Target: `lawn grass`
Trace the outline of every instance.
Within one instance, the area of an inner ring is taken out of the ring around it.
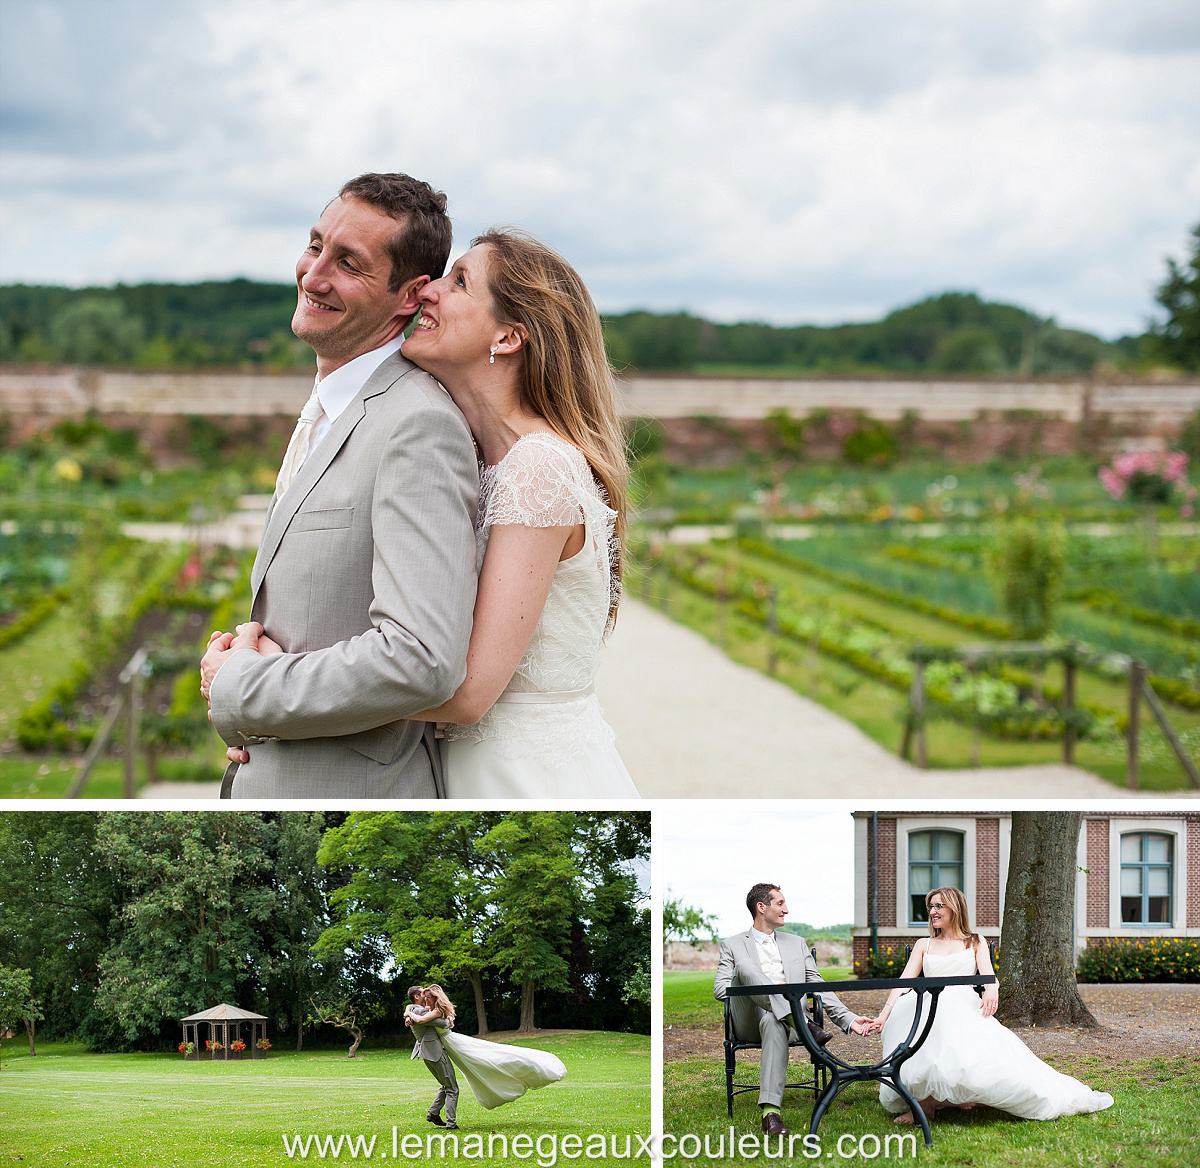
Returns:
[[[840,1095],[820,1123],[821,1159],[837,1158],[838,1139],[844,1137],[842,1151],[859,1149],[858,1140],[867,1137],[855,1159],[919,1159],[928,1164],[982,1166],[1019,1165],[1023,1168],[1056,1168],[1060,1165],[1095,1165],[1116,1168],[1162,1168],[1195,1163],[1185,1144],[1195,1106],[1196,1059],[1135,1058],[1113,1062],[1083,1054],[1047,1058],[1055,1068],[1114,1096],[1117,1103],[1105,1112],[1044,1122],[1020,1120],[988,1108],[942,1112],[932,1126],[934,1147],[926,1150],[917,1129],[918,1150],[874,1143],[909,1131],[895,1126],[878,1101],[878,1087],[855,1083]],[[663,1131],[679,1137],[691,1132],[715,1152],[722,1137],[728,1152],[731,1122],[726,1115],[724,1070],[718,1044],[712,1058],[684,1058],[664,1065]],[[719,1043],[721,1016],[711,996],[712,973],[668,970],[664,974],[664,1027],[702,1027]],[[787,1092],[782,1116],[793,1133],[801,1137],[807,1132],[813,1099],[800,1091]],[[759,1115],[754,1092],[735,1096],[732,1125],[736,1136],[758,1131]],[[846,966],[820,970],[827,981],[848,979],[851,972]],[[728,1164],[730,1160],[703,1154],[686,1162],[697,1165]],[[793,1160],[804,1163],[803,1145],[797,1141]]]
[[[5,1118],[0,1133],[0,1160],[34,1167],[68,1165],[124,1166],[225,1165],[252,1166],[286,1164],[282,1136],[376,1136],[375,1159],[391,1158],[393,1125],[399,1137],[434,1133],[424,1116],[437,1087],[431,1075],[404,1050],[367,1050],[351,1061],[341,1051],[275,1052],[263,1060],[184,1062],[180,1056],[167,1054],[87,1054],[78,1046],[47,1044],[35,1058],[18,1054],[14,1045],[0,1072]],[[461,1139],[471,1133],[517,1135],[578,1135],[585,1142],[594,1132],[617,1137],[619,1149],[628,1135],[633,1149],[650,1130],[650,1042],[647,1036],[597,1032],[551,1032],[514,1043],[552,1051],[568,1066],[567,1078],[493,1111],[484,1111],[462,1083],[458,1117]],[[506,1162],[497,1157],[471,1163]]]
[[[821,1159],[836,1158],[839,1138],[842,1152],[860,1149],[856,1158],[891,1162],[902,1157],[933,1165],[1016,1166],[1023,1168],[1060,1168],[1064,1165],[1091,1165],[1127,1168],[1171,1168],[1195,1163],[1195,1151],[1187,1152],[1195,1103],[1195,1063],[1187,1059],[1141,1059],[1117,1066],[1103,1065],[1100,1060],[1055,1058],[1050,1060],[1058,1070],[1079,1076],[1093,1088],[1113,1093],[1116,1103],[1108,1110],[1090,1115],[1065,1117],[1049,1122],[1023,1121],[982,1106],[970,1112],[942,1112],[932,1126],[934,1147],[926,1149],[916,1129],[916,1149],[877,1143],[910,1130],[895,1126],[878,1101],[878,1089],[868,1084],[854,1084],[841,1094],[820,1122]],[[753,1092],[735,1097],[733,1121],[726,1116],[724,1071],[719,1054],[715,1058],[674,1061],[664,1067],[664,1132],[707,1137],[714,1152],[723,1136],[728,1150],[730,1123],[737,1134],[758,1132],[759,1115]],[[812,1097],[790,1091],[784,1100],[783,1119],[795,1134],[807,1133]],[[731,1160],[702,1155],[687,1162],[696,1165],[729,1164]],[[797,1143],[795,1162],[806,1162]]]

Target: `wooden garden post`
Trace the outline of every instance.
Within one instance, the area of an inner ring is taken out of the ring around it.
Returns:
[[[140,730],[142,675],[139,667],[131,670],[128,685],[127,739],[124,763],[123,788],[123,797],[129,799],[136,797],[136,762]]]
[[[1063,709],[1064,730],[1063,747],[1063,763],[1069,765],[1073,764],[1076,738],[1075,711],[1076,664],[1074,643],[1069,643],[1063,656],[1064,670]]]
[[[924,666],[924,659],[919,656],[914,659],[914,668],[911,695],[911,717],[913,721],[916,747],[916,765],[924,769],[927,765],[925,726],[925,693],[923,676]]]
[[[778,615],[778,590],[776,584],[770,584],[768,594],[768,675],[773,676],[777,673],[778,657],[779,622]]]
[[[1139,726],[1141,697],[1146,675],[1146,665],[1137,659],[1131,659],[1129,665],[1129,711],[1128,726],[1127,787],[1135,790],[1139,788]]]

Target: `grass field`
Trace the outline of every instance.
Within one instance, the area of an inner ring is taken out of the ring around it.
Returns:
[[[228,1062],[184,1062],[180,1056],[164,1054],[90,1055],[77,1046],[46,1044],[33,1059],[13,1042],[4,1054],[0,1085],[4,1121],[0,1128],[0,1162],[34,1166],[121,1166],[274,1165],[288,1162],[283,1137],[376,1137],[372,1160],[392,1159],[394,1126],[399,1142],[409,1133],[424,1138],[436,1130],[424,1118],[437,1086],[431,1075],[404,1050],[366,1051],[352,1061],[337,1052],[272,1053],[264,1060]],[[616,1138],[619,1153],[629,1136],[632,1150],[650,1130],[650,1044],[647,1036],[596,1032],[550,1032],[516,1043],[552,1051],[568,1066],[567,1078],[491,1112],[480,1107],[463,1083],[458,1115],[461,1140],[471,1134],[517,1136],[579,1136],[585,1145],[594,1133]],[[472,1163],[513,1162],[497,1157],[471,1158]],[[321,1159],[313,1142],[307,1160]],[[340,1158],[352,1159],[348,1141]]]
[[[1025,1168],[1057,1168],[1061,1165],[1095,1165],[1113,1168],[1171,1168],[1195,1163],[1194,1152],[1187,1152],[1195,1103],[1196,1060],[1184,1058],[1101,1058],[1081,1053],[1047,1058],[1056,1068],[1116,1097],[1115,1106],[1099,1113],[1044,1122],[1018,1120],[988,1108],[940,1113],[933,1127],[934,1147],[926,1150],[917,1129],[917,1146],[883,1142],[909,1130],[896,1127],[879,1103],[877,1087],[856,1083],[841,1094],[821,1122],[821,1152],[805,1154],[797,1141],[794,1160],[853,1158],[886,1161],[919,1158],[924,1164],[984,1167],[1015,1165]],[[714,1055],[670,1060],[664,1066],[664,1133],[699,1136],[701,1154],[687,1162],[696,1165],[727,1164],[730,1160],[704,1152],[706,1137],[710,1152],[717,1152],[722,1138],[728,1153],[731,1123],[725,1111],[725,1082],[720,1047],[720,1013],[712,996],[711,972],[667,971],[664,975],[664,1027],[707,1029]],[[807,1133],[812,1097],[792,1090],[785,1097],[783,1116],[791,1131],[801,1137]],[[738,1136],[758,1131],[759,1116],[754,1093],[735,1096],[732,1129]],[[827,981],[845,980],[851,973],[844,966],[820,971]],[[854,1059],[851,1048],[841,1050],[843,1057]]]

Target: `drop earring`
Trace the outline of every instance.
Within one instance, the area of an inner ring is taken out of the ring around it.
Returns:
[[[495,364],[495,355],[497,351],[498,347],[493,345],[490,349],[489,364]]]

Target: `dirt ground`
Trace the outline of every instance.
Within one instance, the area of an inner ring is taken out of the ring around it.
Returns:
[[[1188,1058],[1200,1061],[1200,984],[1133,984],[1081,984],[1080,995],[1100,1024],[1099,1028],[1044,1029],[1033,1027],[1014,1028],[1014,1032],[1039,1056],[1097,1057],[1112,1066],[1149,1058]],[[664,1057],[666,1061],[708,1057],[722,1064],[722,1013],[715,1000],[711,1027],[671,1027],[669,1017],[665,1020]],[[841,1057],[862,1063],[882,1055],[879,1037],[864,1038],[834,1033]],[[843,1003],[867,1016],[874,1016],[885,1002],[885,992],[845,993]],[[740,1056],[754,1058],[752,1051]]]

